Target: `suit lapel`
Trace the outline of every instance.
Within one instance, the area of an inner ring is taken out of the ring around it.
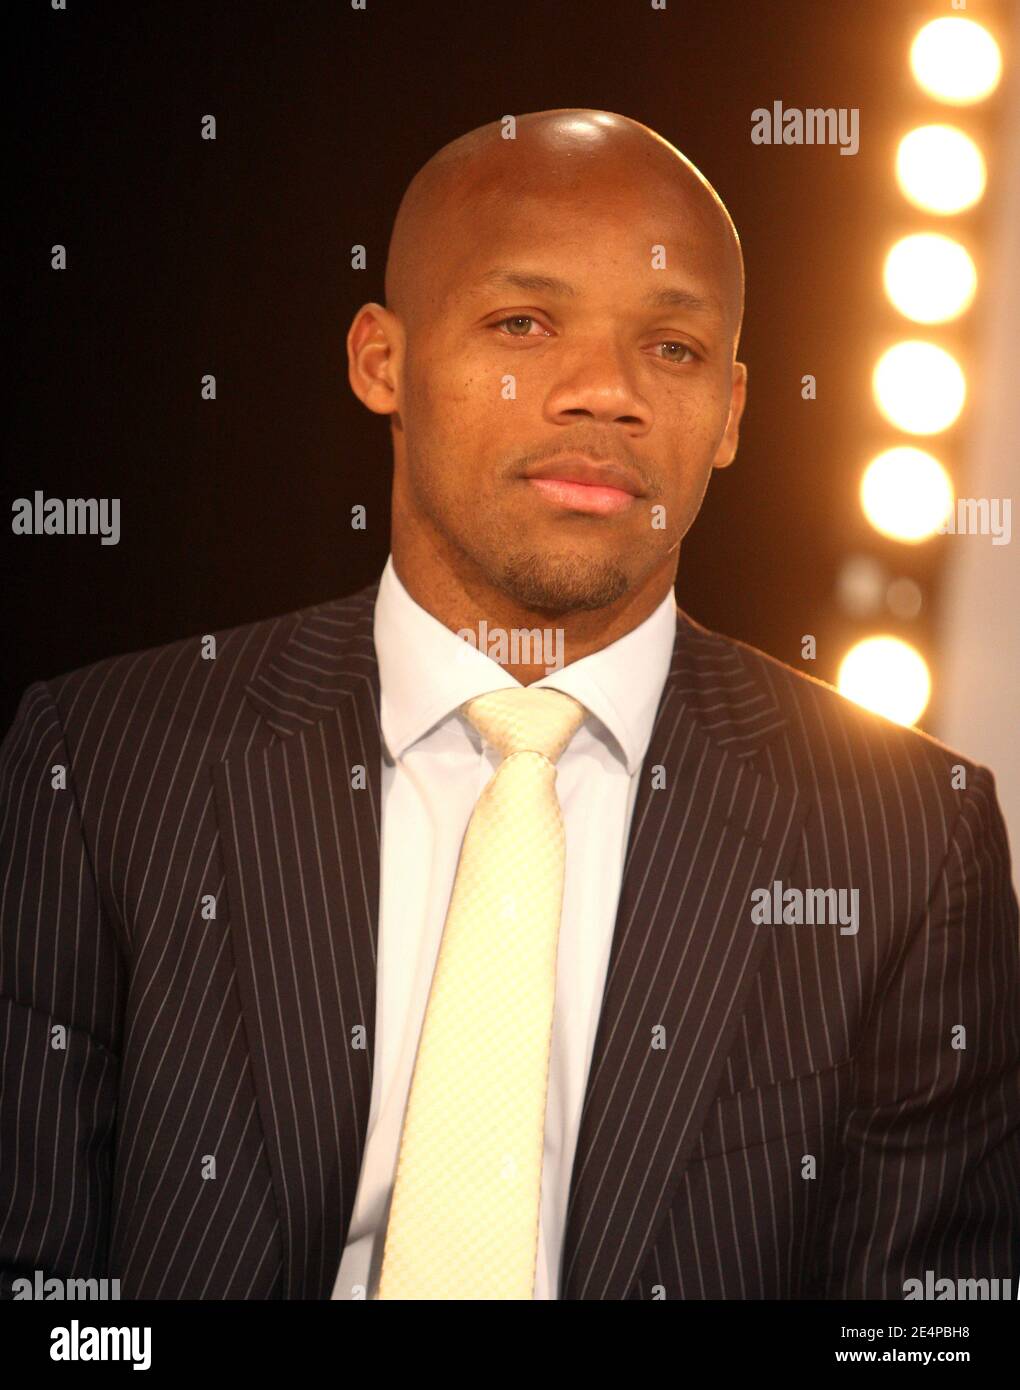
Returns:
[[[286,645],[257,674],[246,691],[276,738],[212,766],[239,991],[260,1118],[278,1211],[283,1252],[283,1298],[330,1298],[355,1200],[369,1114],[375,1020],[381,787],[378,685],[371,624],[376,585],[349,600],[316,609],[297,623]]]
[[[784,722],[769,693],[752,679],[736,648],[721,642],[680,613],[674,657],[649,745],[635,807],[602,1008],[587,1085],[572,1176],[562,1268],[561,1298],[619,1300],[626,1297],[672,1199],[713,1097],[769,928],[751,925],[751,889],[774,881],[795,852],[806,803],[792,786],[776,782],[753,763],[754,755]],[[665,769],[665,787],[653,788],[654,768]],[[658,1028],[663,1047],[652,1048]]]

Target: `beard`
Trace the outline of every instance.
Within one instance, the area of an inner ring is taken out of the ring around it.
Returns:
[[[557,615],[583,611],[595,611],[605,608],[621,599],[631,586],[630,578],[620,565],[610,559],[579,555],[551,555],[521,550],[504,556],[492,576],[498,587],[518,604],[529,610]]]

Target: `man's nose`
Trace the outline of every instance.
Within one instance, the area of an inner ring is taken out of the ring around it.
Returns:
[[[619,345],[611,341],[590,339],[583,347],[579,345],[560,361],[557,379],[548,396],[546,406],[551,418],[568,422],[572,419],[587,418],[601,422],[617,422],[626,424],[640,431],[651,426],[652,414],[650,404],[640,391],[632,365],[628,363]]]

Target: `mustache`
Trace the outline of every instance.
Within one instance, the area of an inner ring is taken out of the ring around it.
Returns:
[[[661,493],[661,487],[654,477],[650,475],[644,462],[618,443],[612,446],[604,439],[586,442],[582,438],[570,439],[559,439],[507,462],[504,473],[507,478],[517,477],[548,460],[570,454],[582,455],[597,464],[612,464],[633,470],[641,482],[646,497],[653,498]]]

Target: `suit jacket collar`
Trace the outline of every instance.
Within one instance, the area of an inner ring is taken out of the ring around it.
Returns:
[[[563,1251],[561,1298],[625,1299],[665,1217],[715,1091],[768,930],[750,922],[751,888],[773,882],[792,857],[807,803],[788,778],[777,779],[761,752],[786,724],[772,692],[736,644],[708,632],[678,609],[676,636],[634,810],[602,1008],[580,1124]],[[264,717],[273,740],[213,765],[240,995],[280,1217],[284,1252],[284,1298],[329,1298],[350,1222],[369,1118],[374,1030],[381,807],[379,688],[373,640],[374,583],[356,595],[304,610],[252,678],[246,695]]]

